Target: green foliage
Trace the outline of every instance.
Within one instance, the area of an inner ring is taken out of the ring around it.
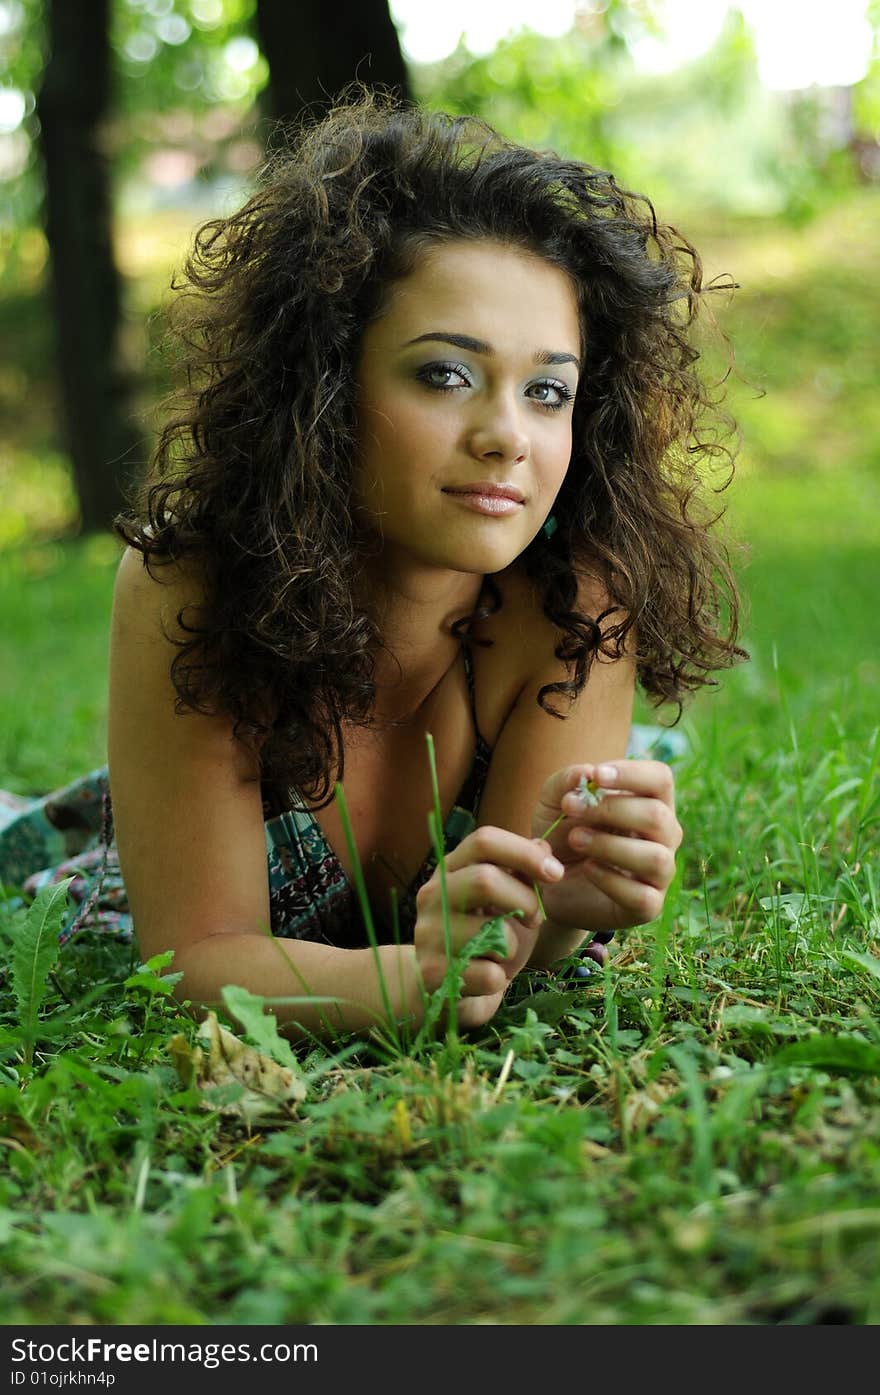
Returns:
[[[780,1066],[796,1063],[845,1074],[880,1076],[880,1045],[872,1044],[861,1037],[821,1034],[790,1044],[777,1053],[775,1060]]]
[[[111,537],[98,536],[82,543],[53,543],[0,550],[0,711],[0,784],[22,794],[41,794],[106,761],[106,695],[107,643],[113,582],[120,549]],[[67,657],[63,701],[56,681],[50,682],[45,675],[56,672],[62,639]]]
[[[873,49],[866,76],[852,88],[853,117],[856,130],[863,135],[866,148],[865,153],[873,165],[865,171],[877,178],[877,160],[876,151],[870,151],[870,143],[880,141],[880,3],[876,0],[868,0],[866,16],[871,26],[874,38]]]
[[[298,1062],[289,1042],[279,1032],[275,1015],[266,1009],[263,1000],[239,985],[226,985],[222,991],[223,1000],[227,1009],[242,1026],[250,1042],[272,1060],[283,1066],[296,1067]]]
[[[429,106],[458,114],[472,114],[488,120],[508,138],[529,145],[566,151],[606,168],[617,168],[621,153],[613,133],[613,113],[621,69],[626,62],[626,48],[613,30],[606,30],[597,43],[592,36],[575,31],[564,43],[526,32],[502,41],[490,55],[473,56],[462,45],[447,59],[415,73],[419,99]]]
[[[651,5],[615,3],[582,14],[574,30],[559,41],[524,31],[504,40],[488,55],[471,55],[463,45],[441,62],[416,68],[413,77],[419,98],[431,107],[483,116],[510,138],[537,148],[551,148],[614,172],[620,185],[649,194],[662,219],[680,225],[689,209],[780,215],[795,226],[804,225],[867,175],[877,177],[834,137],[828,89],[817,89],[798,94],[776,92],[761,86],[753,36],[739,9],[731,7],[717,40],[705,54],[667,74],[643,73],[633,64],[632,47],[636,41],[662,29],[662,20]],[[873,131],[873,73],[854,89],[855,133],[870,143]]]
[[[12,988],[19,1017],[19,1028],[23,1045],[25,1064],[29,1069],[33,1062],[34,1045],[38,1035],[38,1018],[46,991],[48,976],[56,961],[59,949],[58,936],[69,902],[68,891],[72,878],[43,888],[37,895],[12,940],[10,957]]]
[[[143,157],[159,148],[181,148],[197,153],[196,166],[203,179],[224,170],[223,158],[230,142],[240,140],[252,109],[268,79],[268,68],[255,42],[255,0],[178,0],[158,6],[146,0],[116,0],[112,13],[111,41],[117,66],[116,114],[123,138],[119,152],[121,173],[135,170]]]
[[[44,1002],[44,1014],[68,1013],[65,1035],[36,1061],[25,1087],[0,1084],[3,1135],[15,1142],[0,1188],[1,1293],[8,1320],[132,1322],[318,1322],[742,1323],[815,1322],[832,1312],[870,1323],[880,1314],[872,1221],[880,1144],[876,1012],[880,984],[874,947],[880,922],[876,882],[845,857],[862,817],[867,855],[877,847],[876,809],[863,798],[872,755],[843,736],[817,768],[805,716],[799,755],[776,749],[777,732],[747,752],[734,726],[699,744],[678,782],[688,840],[682,889],[663,944],[656,926],[630,932],[608,971],[575,986],[546,974],[524,976],[490,1026],[461,1043],[457,1059],[437,1040],[392,1060],[362,1041],[343,1062],[333,1053],[281,1044],[260,1000],[234,993],[226,1003],[260,1049],[299,1060],[313,1082],[296,1121],[251,1131],[179,1087],[165,1055],[171,1032],[196,1033],[171,996],[167,957],[125,971],[126,948],[82,941],[64,948]],[[105,993],[97,1009],[83,1001],[96,981]],[[799,841],[816,848],[804,865]]]
[[[7,21],[0,36],[0,64],[4,86],[21,92],[25,105],[24,121],[14,136],[15,146],[11,149],[7,146],[10,170],[3,182],[4,197],[0,209],[0,272],[15,240],[15,231],[36,222],[40,208],[41,193],[36,156],[38,128],[35,112],[35,97],[45,49],[45,21],[43,0],[7,0],[5,17]]]
[[[179,153],[201,180],[238,178],[260,155],[251,133],[261,93],[268,79],[268,67],[255,41],[255,0],[112,0],[108,6],[112,75],[112,105],[107,124],[114,174],[123,190],[130,176],[134,196],[152,181],[152,173],[142,167],[147,157]],[[9,152],[10,169],[4,180],[4,204],[0,222],[0,282],[13,287],[28,270],[28,237],[39,218],[43,196],[39,155],[39,127],[35,111],[48,45],[47,18],[42,0],[6,0],[7,23],[0,35],[0,62],[6,83],[21,92],[26,104],[25,119],[14,137],[15,149]]]

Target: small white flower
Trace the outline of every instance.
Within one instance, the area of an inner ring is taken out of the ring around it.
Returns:
[[[592,781],[582,775],[575,790],[576,794],[585,808],[596,807],[604,797],[606,792]]]

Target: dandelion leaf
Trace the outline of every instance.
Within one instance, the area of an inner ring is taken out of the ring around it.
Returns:
[[[874,977],[880,979],[880,959],[877,955],[860,953],[846,948],[841,955],[843,959],[864,969]]]
[[[58,883],[42,888],[37,894],[21,926],[16,930],[10,958],[11,979],[22,1035],[28,1044],[34,1040],[39,1012],[45,997],[48,976],[55,963],[59,949],[58,937],[68,906],[68,890],[73,879],[68,878]]]
[[[506,918],[523,917],[523,911],[513,911],[508,917],[499,916],[484,922],[475,936],[460,951],[460,960],[463,964],[475,957],[496,954],[506,958],[508,952]]]
[[[842,1035],[817,1034],[786,1046],[777,1052],[772,1060],[774,1064],[791,1065],[800,1064],[844,1074],[880,1075],[880,1047],[859,1037]]]
[[[472,958],[496,954],[505,958],[508,953],[506,919],[525,916],[523,910],[516,910],[505,916],[498,916],[484,921],[477,932],[450,960],[443,982],[430,998],[422,1025],[422,1034],[432,1031],[438,1020],[441,1012],[451,996],[458,998],[462,991],[466,966]]]
[[[504,1015],[504,1020],[513,1024],[524,1022],[529,1008],[534,1012],[538,1020],[554,1027],[572,1009],[583,1005],[584,997],[583,988],[563,989],[555,987],[544,989],[540,989],[531,993],[528,998],[523,999],[507,1008]]]
[[[274,1014],[265,1010],[264,1000],[240,985],[227,985],[222,990],[222,996],[226,1007],[242,1026],[254,1045],[279,1064],[288,1067],[295,1072],[298,1068],[298,1063],[288,1040],[280,1035]]]

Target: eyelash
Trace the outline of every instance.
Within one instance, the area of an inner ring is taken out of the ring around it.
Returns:
[[[448,362],[433,362],[420,369],[416,376],[430,390],[436,392],[452,392],[460,390],[460,385],[448,384],[440,385],[429,381],[430,375],[438,373],[456,374],[465,379],[467,385],[471,385],[467,368],[464,364]],[[532,399],[541,409],[555,413],[573,402],[575,395],[565,383],[557,380],[544,379],[530,386],[539,386],[550,387],[559,394],[559,401],[552,403]]]

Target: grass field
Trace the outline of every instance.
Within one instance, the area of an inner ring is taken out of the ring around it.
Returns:
[[[741,468],[729,496],[728,532],[747,546],[737,563],[749,611],[744,640],[753,657],[692,706],[684,721],[692,745],[677,774],[685,844],[663,920],[620,937],[607,970],[580,981],[536,974],[524,979],[487,1029],[466,1039],[351,1044],[339,1052],[288,1048],[246,1010],[228,1025],[302,1076],[303,1100],[251,1118],[207,1108],[174,1066],[197,1029],[170,997],[166,966],[144,971],[129,947],[83,942],[64,948],[41,987],[10,971],[0,989],[0,1303],[6,1323],[196,1323],[862,1324],[880,1322],[880,1023],[880,789],[879,420],[868,347],[880,296],[872,266],[877,204],[865,193],[796,233],[757,223],[702,237],[711,265],[733,271],[744,287],[725,319],[745,375],[767,392],[734,385],[734,407],[745,428]],[[105,539],[57,542],[21,537],[0,556],[0,786],[39,793],[104,761],[106,622],[116,549]],[[21,944],[23,912],[5,914],[5,937]]]

